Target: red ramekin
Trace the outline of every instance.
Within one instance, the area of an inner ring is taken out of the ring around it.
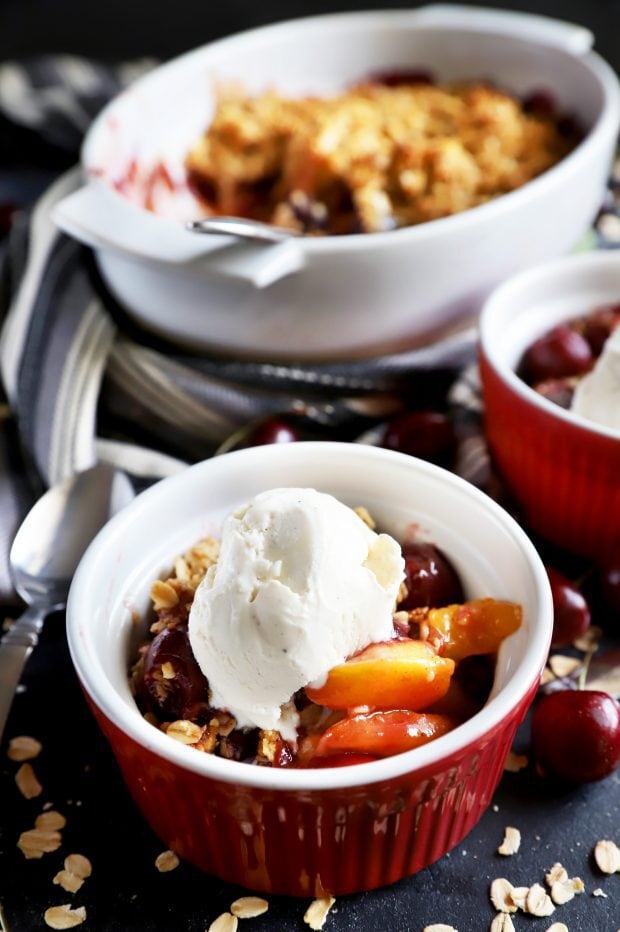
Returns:
[[[528,526],[555,544],[593,558],[602,557],[620,537],[620,434],[567,411],[530,388],[514,371],[526,347],[556,324],[586,313],[598,305],[620,302],[620,256],[614,252],[575,255],[542,266],[509,280],[494,292],[484,306],[480,322],[480,366],[485,408],[485,429],[493,462],[523,511]]]
[[[214,458],[160,483],[137,498],[107,526],[90,547],[75,576],[68,605],[68,633],[73,660],[90,705],[113,750],[133,798],[161,840],[189,862],[224,879],[260,891],[297,895],[344,894],[389,884],[434,862],[466,836],[489,804],[517,727],[533,698],[547,654],[552,626],[552,602],[545,570],[530,541],[514,521],[488,497],[447,471],[404,455],[357,444],[301,443],[258,447]],[[435,542],[451,556],[469,597],[486,595],[520,601],[524,610],[523,627],[501,645],[494,686],[487,706],[460,727],[424,747],[380,761],[339,768],[297,770],[257,767],[200,753],[173,740],[143,720],[130,693],[127,674],[135,644],[144,633],[136,632],[135,612],[146,612],[151,582],[169,569],[175,556],[206,534],[217,532],[225,515],[260,491],[281,486],[316,487],[351,505],[364,504],[384,529],[403,541],[412,535]]]

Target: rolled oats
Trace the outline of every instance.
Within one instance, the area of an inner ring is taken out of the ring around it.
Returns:
[[[511,896],[513,890],[513,886],[506,878],[497,878],[492,883],[490,889],[490,898],[494,908],[500,912],[507,913],[511,913],[516,912],[517,908],[513,902]]]
[[[208,928],[207,932],[236,932],[238,925],[238,918],[230,913],[228,912],[222,914],[213,921]]]
[[[551,898],[556,905],[563,905],[573,899],[576,894],[583,893],[585,888],[583,882],[580,878],[574,878],[564,881],[555,881],[551,888]]]
[[[56,850],[60,847],[62,840],[59,831],[42,831],[38,829],[33,829],[21,833],[18,840],[17,845],[27,859],[37,859],[42,858],[43,854],[52,852]]]
[[[72,872],[65,869],[58,872],[53,878],[53,883],[62,887],[66,892],[75,893],[81,888],[84,882],[84,878],[80,877]]]
[[[252,896],[245,896],[236,900],[231,904],[230,911],[233,915],[241,919],[253,918],[263,914],[268,910],[269,906],[268,902],[263,898]]]
[[[86,909],[83,907],[72,909],[69,903],[65,905],[55,906],[47,909],[44,915],[44,919],[47,925],[53,929],[58,930],[64,930],[72,928],[82,924],[86,919]]]
[[[42,786],[38,780],[32,766],[28,763],[23,763],[15,774],[15,781],[19,790],[26,799],[34,798],[40,795],[42,791]]]
[[[156,580],[152,585],[150,594],[155,612],[164,609],[172,608],[178,604],[179,598],[175,589],[167,582],[160,580]]]
[[[499,912],[494,918],[491,923],[489,932],[515,932],[515,928],[510,915],[509,914]]]
[[[184,744],[194,744],[199,741],[203,733],[202,727],[188,720],[178,720],[169,724],[166,730],[167,735]]]
[[[518,852],[521,841],[521,836],[520,831],[516,828],[509,826],[505,830],[504,840],[498,849],[498,854],[505,856],[511,856]]]
[[[11,739],[8,746],[7,755],[11,760],[18,762],[28,761],[37,757],[42,749],[42,744],[36,739],[30,736],[18,736]]]
[[[599,840],[596,844],[594,850],[594,856],[596,864],[603,873],[612,874],[620,871],[620,850],[616,844],[610,840]]]
[[[548,662],[549,666],[556,677],[560,678],[569,676],[584,665],[582,659],[572,657],[559,654],[550,655]]]
[[[603,633],[601,628],[595,625],[591,625],[584,633],[573,641],[573,647],[583,652],[587,653],[596,651]]]
[[[555,911],[555,907],[551,899],[547,894],[543,887],[539,884],[534,884],[529,890],[526,901],[526,911],[532,915],[540,917],[549,916]]]
[[[174,678],[176,674],[173,664],[168,661],[163,663],[161,667],[161,673],[163,678],[169,680]]]
[[[554,883],[558,882],[563,883],[569,880],[568,874],[565,868],[557,861],[545,875],[545,880],[548,886],[552,887]]]
[[[315,932],[323,928],[327,919],[327,915],[335,902],[334,896],[326,896],[324,897],[316,898],[307,909],[304,915],[304,922]]]
[[[353,510],[364,523],[373,531],[376,527],[376,523],[368,511],[364,506],[356,506]]]
[[[514,887],[509,895],[510,900],[516,908],[526,912],[526,902],[530,887],[521,886],[523,887]]]
[[[528,758],[527,756],[510,751],[506,759],[504,766],[504,770],[511,773],[516,773],[528,766]]]
[[[66,818],[60,813],[54,810],[47,810],[35,818],[35,828],[44,831],[51,831],[60,830],[64,828],[66,824]]]
[[[64,866],[66,870],[83,879],[90,877],[92,873],[92,866],[90,860],[82,854],[69,854],[66,859],[65,857]]]
[[[155,860],[155,866],[159,872],[169,872],[177,868],[180,862],[176,853],[170,850],[167,850],[160,853]]]

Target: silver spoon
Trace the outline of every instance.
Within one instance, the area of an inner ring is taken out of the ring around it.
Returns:
[[[16,535],[9,555],[11,575],[16,590],[29,606],[0,642],[0,739],[26,661],[36,644],[46,616],[52,611],[65,607],[72,577],[83,554],[90,542],[111,517],[134,497],[134,491],[127,476],[102,463],[52,487],[35,504],[23,521]]]
[[[234,236],[240,239],[269,244],[282,242],[293,237],[298,237],[303,234],[295,230],[275,226],[262,222],[239,217],[225,216],[214,216],[186,223],[186,228],[191,232],[203,234],[224,234]]]

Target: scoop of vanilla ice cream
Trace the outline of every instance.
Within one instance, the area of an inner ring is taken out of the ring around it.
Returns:
[[[620,328],[616,328],[606,341],[603,350],[593,369],[579,380],[572,400],[571,409],[576,413],[600,425],[620,431]]]
[[[401,581],[404,577],[404,562],[399,544],[387,534],[375,534],[355,512],[331,496],[312,489],[283,488],[261,493],[224,522],[219,562],[209,570],[196,592],[189,619],[189,638],[194,655],[210,685],[212,706],[229,710],[240,726],[279,730],[285,739],[294,740],[297,716],[289,701],[299,688],[325,677],[330,669],[370,643],[393,637],[392,614]]]

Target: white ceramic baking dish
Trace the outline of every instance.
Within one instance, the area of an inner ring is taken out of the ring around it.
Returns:
[[[346,357],[366,355],[429,340],[438,327],[476,311],[486,293],[509,274],[572,249],[600,207],[620,120],[618,81],[612,70],[592,49],[593,35],[581,27],[529,14],[438,5],[411,11],[384,11],[329,15],[268,26],[216,42],[167,63],[136,83],[103,111],[88,133],[83,150],[85,186],[58,205],[55,219],[64,230],[93,247],[104,279],[120,302],[144,325],[192,347],[271,357]],[[225,236],[207,237],[189,233],[178,218],[187,212],[186,193],[160,190],[159,207],[166,217],[140,207],[139,182],[162,164],[173,179],[182,180],[184,156],[212,118],[215,82],[237,79],[252,93],[272,86],[284,94],[327,93],[377,71],[426,68],[440,81],[489,79],[522,97],[539,90],[550,92],[560,111],[574,115],[585,132],[584,140],[559,164],[516,191],[459,215],[392,232],[335,237],[294,239],[272,246],[241,245]]]

